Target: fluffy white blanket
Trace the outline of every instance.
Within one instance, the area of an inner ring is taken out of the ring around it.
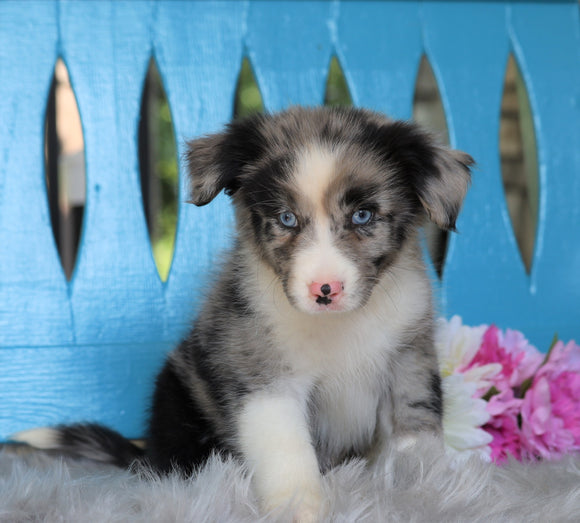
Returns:
[[[372,469],[359,461],[349,462],[329,472],[324,478],[324,486],[330,510],[327,520],[339,522],[506,521],[580,521],[580,458],[569,457],[557,463],[524,464],[511,462],[501,467],[480,462],[477,458],[459,465],[435,449],[430,440],[419,443],[412,453],[386,456],[384,460]],[[148,522],[152,521],[231,522],[284,521],[292,519],[289,510],[278,516],[261,516],[250,486],[249,476],[237,462],[216,457],[189,480],[173,476],[161,478],[134,473],[83,461],[75,461],[37,452],[22,455],[0,450],[0,521],[97,521]]]

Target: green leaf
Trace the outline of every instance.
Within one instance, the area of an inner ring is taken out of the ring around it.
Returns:
[[[520,387],[519,391],[516,397],[520,398],[524,398],[525,395],[527,391],[531,386],[533,382],[533,376],[524,381]]]
[[[533,376],[524,381],[521,386],[517,395],[518,398],[523,398],[533,383]],[[538,369],[547,363],[554,347],[559,340],[557,332],[555,333],[550,346],[546,355],[542,363],[538,368]]]
[[[486,393],[486,394],[482,396],[482,399],[486,400],[484,401],[489,401],[492,397],[499,394],[501,392],[494,386],[492,386]]]
[[[559,340],[558,335],[559,334],[555,333],[545,358],[544,359],[541,366],[542,366],[547,363],[551,354],[553,349]]]

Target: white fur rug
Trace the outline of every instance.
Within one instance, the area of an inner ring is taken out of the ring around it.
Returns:
[[[454,466],[449,458],[435,451],[431,441],[421,441],[412,454],[387,456],[383,462],[371,470],[361,462],[351,462],[336,468],[325,476],[324,485],[330,508],[329,521],[343,522],[504,521],[580,521],[580,458],[568,458],[558,463],[521,464],[514,461],[502,467],[474,460]],[[129,522],[171,521],[222,522],[286,521],[291,519],[290,510],[278,517],[260,517],[256,501],[252,494],[248,477],[235,461],[214,458],[195,476],[187,480],[173,476],[162,478],[149,477],[83,461],[75,461],[40,453],[17,454],[0,450],[0,521]]]

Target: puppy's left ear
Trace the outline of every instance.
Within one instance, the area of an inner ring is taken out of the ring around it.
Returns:
[[[441,228],[447,230],[455,230],[455,224],[471,179],[470,167],[476,162],[468,154],[439,145],[433,137],[416,125],[404,122],[391,122],[383,128],[382,144],[385,157],[389,162],[394,162],[406,181],[411,183],[411,187],[429,218]]]
[[[461,151],[449,149],[442,146],[433,146],[433,164],[429,171],[424,172],[424,177],[416,186],[418,196],[430,219],[442,229],[456,231],[455,224],[465,196],[471,181],[470,167],[475,163],[471,156]]]
[[[241,179],[248,165],[258,160],[263,152],[263,142],[260,131],[261,123],[265,116],[259,115],[229,123],[224,132],[202,137],[188,142],[185,157],[188,170],[190,186],[190,202],[198,206],[206,205],[211,201],[224,189],[228,195],[234,194],[241,185]]]

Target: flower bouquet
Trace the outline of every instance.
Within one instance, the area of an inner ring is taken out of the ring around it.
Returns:
[[[580,347],[572,341],[565,344],[555,338],[547,354],[542,354],[528,342],[522,333],[514,330],[503,331],[494,326],[471,327],[463,325],[460,317],[455,316],[448,321],[440,319],[436,335],[436,343],[440,360],[445,409],[443,422],[446,449],[460,459],[475,454],[500,465],[511,457],[521,461],[542,459],[555,460],[566,454],[580,450]]]

